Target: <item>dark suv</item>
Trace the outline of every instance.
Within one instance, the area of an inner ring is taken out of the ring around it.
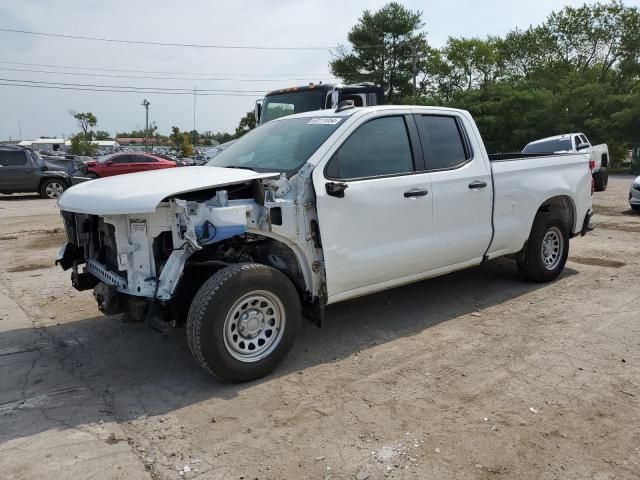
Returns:
[[[4,194],[37,192],[44,198],[57,199],[72,183],[72,177],[66,172],[61,169],[51,167],[46,165],[44,160],[35,152],[25,147],[0,145],[0,193]]]

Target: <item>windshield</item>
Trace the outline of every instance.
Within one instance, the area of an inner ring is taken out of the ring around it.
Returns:
[[[527,145],[523,150],[522,153],[552,153],[564,151],[572,151],[572,145],[570,137],[565,139],[558,139],[539,142]]]
[[[293,114],[322,109],[324,106],[324,91],[320,90],[306,90],[297,92],[269,95],[265,98],[260,120],[260,123],[264,123],[274,119]]]
[[[242,137],[207,163],[208,166],[244,168],[260,172],[284,172],[291,174],[298,170],[320,146],[340,125],[342,118],[338,117],[307,117],[301,118],[285,119],[265,124],[253,130]]]

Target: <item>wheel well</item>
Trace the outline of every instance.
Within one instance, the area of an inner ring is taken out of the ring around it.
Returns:
[[[302,303],[311,302],[310,296],[307,292],[303,271],[293,250],[285,244],[272,238],[251,235],[251,239],[240,240],[236,238],[207,246],[189,258],[177,288],[174,303],[177,311],[186,313],[193,297],[208,278],[218,271],[230,265],[240,263],[257,263],[270,266],[280,271],[289,278],[299,293]],[[187,318],[181,318],[180,323]],[[177,317],[183,317],[179,313]]]
[[[563,195],[548,198],[540,207],[537,213],[546,212],[555,214],[561,218],[569,228],[570,235],[571,233],[572,235],[575,224],[575,208],[572,200],[569,196]]]

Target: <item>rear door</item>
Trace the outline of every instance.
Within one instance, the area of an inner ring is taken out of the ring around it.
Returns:
[[[158,168],[159,164],[153,157],[148,156],[144,155],[137,154],[132,156],[132,161],[130,167],[130,172],[136,172],[150,170]]]
[[[492,184],[491,173],[484,155],[484,148],[477,141],[470,123],[463,116],[435,114],[415,114],[427,171],[431,173],[431,181],[433,196],[433,229],[436,240],[433,245],[433,256],[436,268],[452,266],[456,264],[481,259],[489,245],[492,234]]]
[[[413,117],[403,112],[391,114],[387,111],[368,115],[366,121],[353,128],[327,154],[314,170],[313,177],[325,264],[329,302],[351,297],[368,289],[375,290],[377,285],[422,273],[431,269],[430,245],[432,240],[432,199],[430,174],[423,171],[423,164],[417,131]]]
[[[37,180],[34,175],[34,171],[32,163],[25,150],[0,150],[0,190],[4,192],[21,192],[34,191],[37,187]]]

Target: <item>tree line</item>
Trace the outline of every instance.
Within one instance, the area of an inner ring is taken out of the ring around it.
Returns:
[[[489,36],[485,38],[450,37],[444,46],[436,48],[429,45],[422,12],[410,10],[393,1],[374,13],[366,9],[348,34],[349,45],[338,47],[329,66],[332,74],[347,83],[370,82],[384,86],[387,103],[438,105],[467,109],[473,114],[489,150],[496,152],[517,151],[530,141],[555,134],[584,131],[593,143],[608,142],[614,161],[621,161],[630,145],[640,144],[640,11],[617,0],[566,8],[551,13],[543,23],[525,30],[515,29],[503,36]]]

